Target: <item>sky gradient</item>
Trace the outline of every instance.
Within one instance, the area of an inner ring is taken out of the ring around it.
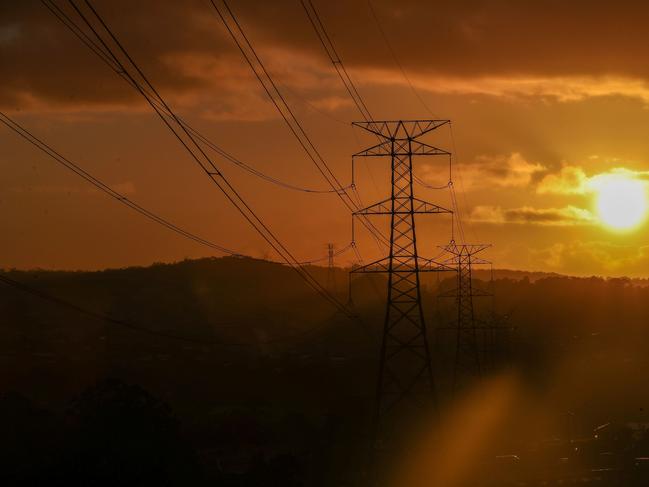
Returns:
[[[455,183],[467,242],[494,244],[488,256],[498,268],[552,271],[573,275],[649,275],[649,241],[646,223],[624,233],[600,225],[595,216],[593,182],[609,173],[624,173],[644,182],[649,176],[649,61],[648,6],[638,2],[618,2],[613,16],[609,3],[594,1],[552,2],[481,1],[447,2],[372,0],[400,67],[383,39],[366,1],[313,1],[347,68],[376,119],[451,118],[453,131],[443,127],[426,141],[455,153]],[[147,208],[193,232],[229,248],[259,257],[276,257],[197,168],[141,97],[82,45],[39,1],[5,2],[0,7],[0,109],[77,164]],[[136,2],[97,0],[95,6],[172,107],[185,119],[230,153],[271,176],[310,189],[327,189],[326,183],[298,146],[206,0]],[[97,269],[200,257],[219,254],[142,219],[55,163],[7,129],[0,126],[0,223],[0,268]],[[340,180],[349,182],[351,154],[373,144],[373,139],[350,125],[359,117],[309,24],[299,0],[275,2],[231,1],[231,6],[290,105]],[[350,240],[350,215],[335,195],[302,193],[273,186],[222,160],[214,161],[298,258],[306,260],[325,255],[327,241],[343,248]],[[384,159],[360,161],[356,183],[367,204],[388,196],[388,165]],[[419,251],[423,256],[433,256],[451,238],[450,218],[427,215],[418,220]],[[445,161],[415,160],[416,173],[432,185],[443,185],[448,178]],[[449,191],[415,187],[419,197],[450,208]],[[359,228],[357,239],[365,258],[378,258],[382,253]],[[352,253],[340,256],[339,265],[351,263]]]

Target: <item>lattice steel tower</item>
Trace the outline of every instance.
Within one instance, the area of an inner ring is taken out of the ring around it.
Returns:
[[[354,157],[388,157],[391,161],[391,197],[354,213],[355,217],[365,218],[370,215],[390,215],[389,255],[376,261],[353,270],[352,273],[388,273],[387,301],[381,349],[374,419],[374,446],[379,447],[404,427],[418,412],[435,413],[437,405],[429,345],[420,292],[420,272],[447,270],[453,269],[418,255],[415,214],[451,213],[451,211],[415,197],[413,193],[413,156],[450,156],[449,152],[418,141],[420,137],[448,123],[448,120],[418,120],[414,121],[385,121],[357,122],[353,124],[377,135],[380,143],[354,155]]]
[[[481,359],[481,353],[478,335],[479,324],[475,314],[473,298],[491,296],[488,292],[474,288],[472,276],[472,265],[490,264],[490,262],[474,256],[488,248],[489,244],[458,244],[453,241],[442,248],[452,256],[442,262],[446,265],[456,268],[456,288],[450,291],[441,293],[440,297],[456,298],[456,321],[451,329],[456,332],[456,339],[455,360],[453,376],[453,390],[456,391],[470,381],[480,378],[482,374]]]
[[[326,287],[330,293],[336,295],[336,287],[335,270],[334,261],[335,253],[334,251],[335,247],[333,243],[327,243],[327,264],[328,262],[327,271],[327,283]]]

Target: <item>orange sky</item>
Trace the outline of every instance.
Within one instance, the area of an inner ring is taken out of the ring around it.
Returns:
[[[623,167],[646,180],[649,124],[649,63],[647,57],[649,7],[637,2],[617,2],[614,10],[605,2],[548,2],[488,1],[447,2],[374,0],[375,9],[414,87],[436,117],[452,119],[457,160],[456,183],[468,241],[494,243],[489,256],[497,267],[589,274],[645,276],[649,274],[649,239],[644,225],[631,232],[615,233],[583,216],[593,210],[593,193],[575,190],[580,180]],[[201,236],[233,249],[257,256],[274,256],[204,176],[138,95],[95,57],[38,2],[5,2],[0,9],[0,108],[72,160],[144,206]],[[207,2],[196,0],[172,2],[96,0],[95,5],[176,111],[225,149],[265,173],[294,184],[323,190],[327,186],[278,116]],[[212,251],[142,219],[56,164],[5,128],[0,126],[0,267],[87,269],[143,264],[214,255]],[[349,181],[351,155],[374,141],[349,124],[359,118],[310,26],[299,1],[261,2],[232,0],[231,5],[293,109],[341,181]],[[390,55],[364,0],[350,2],[314,0],[343,60],[376,119],[430,118]],[[304,194],[273,186],[219,159],[214,160],[300,260],[321,256],[330,240],[342,248],[350,241],[350,215],[335,195]],[[387,161],[369,159],[359,164],[357,185],[366,203],[387,197]],[[450,219],[427,215],[418,223],[420,254],[431,255],[450,238]],[[432,184],[445,183],[445,166],[441,161],[416,160],[416,172]],[[448,192],[415,188],[419,197],[450,207]],[[453,151],[451,132],[442,127],[428,142]],[[359,246],[367,258],[380,256],[377,247],[359,231]],[[349,264],[353,255],[342,255],[338,263]]]

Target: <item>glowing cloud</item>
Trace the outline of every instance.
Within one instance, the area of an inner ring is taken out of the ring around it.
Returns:
[[[585,209],[572,206],[568,206],[560,208],[535,208],[526,206],[518,208],[505,208],[490,206],[476,206],[470,216],[471,221],[486,223],[503,224],[507,223],[514,224],[533,224],[538,225],[561,226],[586,225],[595,223],[596,219],[591,212]]]
[[[586,173],[581,167],[575,166],[564,166],[558,173],[546,175],[539,183],[536,190],[540,194],[565,194],[584,195],[596,193],[602,188],[602,182],[610,178],[619,178],[639,180],[649,179],[649,171],[638,171],[620,167],[613,168],[608,171],[589,176]]]

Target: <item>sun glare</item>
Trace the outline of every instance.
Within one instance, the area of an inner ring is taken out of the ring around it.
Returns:
[[[596,181],[597,197],[596,205],[599,218],[604,225],[619,230],[627,230],[637,226],[646,218],[648,208],[646,191],[644,182],[624,175],[612,174],[603,176]]]

